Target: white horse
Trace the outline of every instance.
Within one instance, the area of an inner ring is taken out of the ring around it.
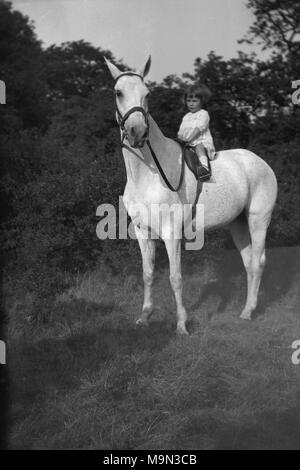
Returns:
[[[177,142],[165,137],[149,114],[147,99],[149,92],[144,82],[144,78],[150,70],[150,57],[140,72],[122,72],[113,64],[106,59],[107,65],[115,82],[117,117],[123,138],[123,153],[127,176],[127,182],[123,198],[128,214],[132,216],[136,234],[142,254],[144,289],[144,299],[142,313],[136,323],[146,325],[153,310],[152,287],[154,270],[155,248],[155,240],[148,236],[148,227],[158,234],[165,244],[169,259],[170,269],[170,282],[175,295],[177,310],[177,333],[187,334],[186,325],[187,315],[182,300],[181,250],[182,218],[170,224],[170,218],[166,217],[159,225],[149,226],[149,219],[146,214],[140,213],[138,223],[130,209],[137,203],[150,209],[153,204],[175,205],[182,211],[185,204],[194,204],[197,194],[197,181],[190,169],[185,165],[181,186],[172,191],[170,185],[177,186],[180,179],[182,151]],[[234,241],[241,255],[247,274],[247,297],[245,306],[241,314],[241,318],[250,320],[257,303],[258,292],[265,263],[265,242],[267,229],[270,222],[277,195],[277,183],[275,175],[266,162],[252,152],[242,149],[219,151],[217,158],[211,162],[213,181],[200,184],[200,192],[198,203],[204,205],[204,230],[228,225]],[[158,170],[156,159],[157,157],[163,171]],[[168,185],[163,173],[167,173]]]

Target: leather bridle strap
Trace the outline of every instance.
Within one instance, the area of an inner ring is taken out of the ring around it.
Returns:
[[[147,130],[149,126],[148,119],[148,115],[144,108],[139,106],[134,107],[127,111],[127,112],[123,117],[121,114],[117,106],[116,106],[118,118],[119,125],[122,131],[126,130],[125,129],[125,123],[131,114],[135,112],[141,112],[143,115],[144,116],[147,128]]]
[[[124,76],[137,76],[143,81],[144,81],[143,77],[139,74],[134,72],[125,72],[123,73],[122,73],[115,79],[114,86],[116,86],[116,84],[120,78],[122,78]]]
[[[148,114],[143,107],[141,107],[137,106],[132,108],[123,116],[121,114],[119,110],[117,104],[116,106],[119,124],[122,131],[124,132],[125,130],[125,123],[126,121],[132,113],[137,112],[141,112],[143,115],[145,119],[147,127],[147,129],[149,128],[148,115]],[[140,74],[133,72],[124,72],[119,75],[116,79],[114,83],[114,87],[115,87],[119,79],[125,76],[135,76],[139,77],[142,81],[143,83],[143,78]]]
[[[182,149],[181,162],[181,170],[179,182],[176,188],[174,188],[168,180],[160,164],[152,147],[148,139],[147,141],[147,145],[149,149],[155,163],[165,183],[169,189],[173,192],[178,192],[182,184],[183,179],[184,175],[184,152]]]

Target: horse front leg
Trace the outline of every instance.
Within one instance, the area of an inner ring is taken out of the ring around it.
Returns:
[[[177,333],[182,334],[188,334],[186,327],[187,314],[184,306],[182,302],[182,285],[181,262],[181,239],[164,239],[165,244],[169,259],[170,271],[170,282],[175,296],[177,309]]]
[[[137,325],[141,325],[148,326],[148,320],[153,311],[153,306],[152,287],[154,275],[155,253],[155,241],[147,237],[149,236],[147,232],[135,226],[135,231],[140,248],[142,256],[143,273],[144,289],[144,299],[143,304],[142,313],[136,322]]]

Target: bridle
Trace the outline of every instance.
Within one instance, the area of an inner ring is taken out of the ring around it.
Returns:
[[[122,136],[121,141],[121,147],[125,148],[136,155],[131,148],[123,143],[128,134],[125,128],[125,124],[130,115],[136,112],[140,112],[144,115],[147,131],[147,138],[146,142],[153,159],[165,183],[169,189],[173,192],[177,192],[181,187],[184,175],[184,155],[182,150],[181,161],[181,170],[180,175],[179,182],[176,188],[173,187],[168,180],[149,141],[149,120],[148,113],[143,107],[139,106],[133,107],[126,112],[123,117],[120,111],[116,102],[117,121],[120,127]],[[115,81],[114,86],[116,86],[117,81],[124,76],[138,76],[144,83],[144,80],[142,76],[134,72],[125,72],[118,76]]]
[[[136,106],[127,111],[123,117],[118,107],[117,102],[116,104],[116,109],[117,113],[118,123],[122,132],[122,143],[127,136],[127,132],[125,128],[125,124],[130,115],[134,113],[135,112],[141,112],[143,115],[145,119],[147,130],[147,137],[149,134],[149,123],[148,114],[144,108],[140,106]],[[115,81],[114,86],[116,86],[116,84],[121,77],[126,76],[138,76],[142,81],[143,82],[144,81],[142,76],[134,72],[126,72],[119,75]]]

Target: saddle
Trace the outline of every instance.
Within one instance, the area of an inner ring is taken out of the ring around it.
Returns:
[[[185,161],[188,167],[193,173],[196,179],[202,182],[208,181],[211,177],[211,167],[210,160],[206,152],[208,162],[208,166],[209,174],[206,168],[202,165],[193,147],[186,143],[181,141],[178,139],[173,139],[181,146],[184,158],[184,162]]]

